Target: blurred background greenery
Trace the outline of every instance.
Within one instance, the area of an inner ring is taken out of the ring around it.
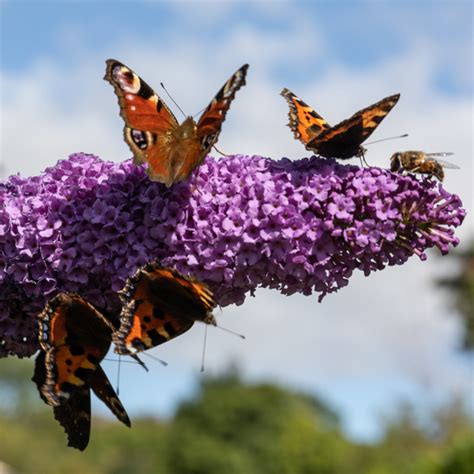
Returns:
[[[165,421],[149,416],[133,420],[131,430],[112,420],[94,417],[90,444],[84,453],[66,447],[66,437],[61,428],[53,419],[52,410],[41,402],[31,381],[32,361],[12,359],[0,364],[0,433],[0,460],[9,467],[0,467],[0,473],[80,473],[97,474],[101,473],[240,474],[327,474],[336,473],[401,474],[472,474],[474,443],[473,418],[461,401],[454,399],[445,405],[429,412],[407,403],[401,403],[391,416],[380,420],[384,427],[382,439],[372,444],[360,444],[347,439],[340,428],[337,413],[319,399],[270,384],[251,385],[242,381],[236,369],[229,369],[228,373],[215,378],[203,378],[198,394],[192,399],[182,402],[172,418]]]
[[[52,410],[42,403],[31,380],[33,360],[1,360],[0,369],[0,474],[23,473],[108,473],[233,474],[330,474],[334,473],[401,474],[472,474],[474,465],[474,415],[462,400],[454,397],[434,410],[401,401],[396,410],[390,409],[390,415],[381,418],[382,435],[378,441],[370,444],[357,443],[347,438],[341,428],[337,412],[320,399],[271,384],[248,384],[240,376],[237,368],[231,366],[225,375],[203,378],[198,393],[192,398],[181,403],[171,419],[161,420],[150,415],[133,420],[131,431],[110,419],[94,418],[90,444],[84,454],[66,447],[66,436],[53,418]],[[474,241],[467,252],[453,253],[451,257],[456,267],[449,279],[439,280],[436,284],[448,290],[454,305],[465,322],[465,335],[462,350],[470,352],[473,348]]]

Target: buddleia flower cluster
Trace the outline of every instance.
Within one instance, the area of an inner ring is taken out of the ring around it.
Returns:
[[[236,155],[216,160],[209,156],[190,179],[169,189],[149,180],[143,168],[128,161],[119,163],[105,162],[96,156],[78,153],[45,170],[42,175],[28,178],[12,176],[0,185],[0,355],[29,356],[38,348],[36,316],[48,300],[60,291],[76,291],[106,313],[117,314],[120,308],[117,292],[138,267],[154,259],[209,284],[219,305],[240,304],[259,287],[273,288],[288,296],[297,292],[307,295],[315,293],[322,297],[347,285],[353,272],[360,269],[366,275],[391,265],[401,265],[413,254],[425,260],[427,248],[438,247],[443,254],[458,243],[453,230],[462,223],[465,213],[459,198],[431,180],[396,174],[375,167],[361,168],[315,157],[295,161]]]

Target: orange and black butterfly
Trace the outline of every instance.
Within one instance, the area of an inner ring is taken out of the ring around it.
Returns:
[[[163,183],[169,187],[174,183],[186,180],[195,168],[200,165],[211,148],[217,141],[226,114],[237,91],[244,85],[248,66],[244,65],[234,73],[219,91],[196,123],[192,117],[187,117],[181,125],[164,102],[152,88],[128,67],[116,60],[108,59],[104,79],[111,83],[118,97],[121,115],[125,122],[124,137],[134,156],[135,163],[148,163],[147,171],[151,180]]]
[[[121,322],[119,330],[113,334],[113,341],[115,345],[115,351],[120,354],[129,355],[157,346],[184,333],[190,329],[197,320],[208,324],[217,325],[211,310],[216,306],[212,292],[203,284],[172,269],[163,267],[157,263],[149,263],[139,269],[127,282],[123,290],[118,293],[122,303]]]
[[[116,417],[127,426],[131,426],[127,413],[117,396],[100,364],[104,358],[111,344],[114,327],[104,315],[79,295],[71,293],[60,293],[46,304],[44,310],[38,315],[40,352],[36,359],[33,380],[36,384],[42,399],[53,408],[55,417],[64,428],[68,438],[68,445],[83,451],[89,443],[91,424],[91,406],[90,393],[91,389],[109,408]]]
[[[399,100],[400,94],[396,94],[385,98],[376,103],[357,112],[351,117],[332,127],[320,115],[293,93],[286,88],[280,93],[287,101],[289,105],[289,121],[288,125],[293,132],[296,139],[300,140],[306,148],[321,156],[343,159],[347,159],[355,156],[363,158],[366,150],[361,145],[368,138]]]

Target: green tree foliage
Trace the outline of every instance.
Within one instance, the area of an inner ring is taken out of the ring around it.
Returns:
[[[82,474],[189,474],[281,474],[472,474],[474,439],[472,420],[462,403],[457,400],[427,416],[409,404],[402,405],[384,424],[384,434],[380,442],[370,445],[358,445],[348,440],[341,431],[336,413],[319,399],[269,384],[245,384],[234,370],[221,377],[204,379],[199,392],[194,398],[182,403],[171,420],[163,422],[151,417],[132,420],[131,430],[111,419],[94,418],[90,445],[84,453],[66,447],[66,435],[53,418],[52,410],[41,401],[30,378],[32,370],[31,360],[2,360],[0,364],[0,461],[12,467],[15,473],[32,474],[55,473]]]
[[[441,474],[440,468],[452,451],[457,455],[453,450],[460,441],[464,441],[467,437],[474,436],[473,421],[466,406],[461,400],[454,398],[451,402],[433,411],[428,412],[409,403],[401,403],[395,411],[393,415],[383,421],[384,429],[384,434],[380,442],[369,447],[365,454],[366,469],[359,471],[370,474]],[[458,474],[472,474],[474,466],[473,464],[470,471],[458,471]]]
[[[472,436],[459,443],[448,453],[437,474],[472,474],[474,465],[474,438]]]
[[[227,473],[269,474],[302,473],[339,473],[343,468],[345,451],[350,447],[339,431],[336,415],[319,401],[304,395],[292,393],[273,385],[244,385],[235,373],[222,378],[205,380],[200,397],[182,405],[176,415],[170,434],[170,469],[183,474],[192,473],[207,474],[222,473],[224,467]],[[203,456],[204,452],[212,454]]]
[[[448,257],[457,261],[458,270],[451,277],[442,278],[437,280],[437,284],[442,287],[448,289],[451,293],[455,307],[459,312],[464,322],[465,330],[463,345],[464,349],[469,350],[474,350],[474,237],[465,250],[451,252]]]

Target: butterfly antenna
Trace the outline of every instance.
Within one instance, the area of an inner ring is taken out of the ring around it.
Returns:
[[[208,324],[205,324],[205,330],[204,337],[202,354],[201,365],[201,372],[204,372],[205,368],[205,354],[207,342],[207,332]]]
[[[161,86],[164,90],[168,96],[175,105],[178,108],[185,118],[187,117],[187,116],[181,108],[173,98],[167,90],[162,82],[160,84]]]
[[[403,134],[398,136],[389,137],[381,139],[376,140],[371,142],[365,143],[364,142],[364,146],[369,145],[370,145],[381,142],[394,139],[404,138],[409,136],[408,133]]]
[[[145,352],[143,352],[143,356],[144,355],[160,363],[164,366],[168,366],[168,363],[165,361],[157,357]],[[148,372],[148,369],[147,370]]]
[[[227,332],[231,334],[239,337],[240,338],[245,340],[246,339],[245,335],[241,334],[240,334],[229,329],[218,325],[215,325],[215,326],[223,331]]]
[[[135,361],[124,360],[118,359],[105,358],[102,360],[110,362],[125,363],[132,364],[141,365],[139,362]]]
[[[231,156],[222,152],[214,145],[213,148],[221,155],[225,157],[229,156]]]
[[[202,113],[207,107],[207,106],[203,108],[195,114],[193,115],[193,119],[194,118]]]
[[[116,393],[118,397],[119,395],[119,384],[120,380],[121,364],[121,355],[119,355],[118,362],[117,380],[116,387]]]

